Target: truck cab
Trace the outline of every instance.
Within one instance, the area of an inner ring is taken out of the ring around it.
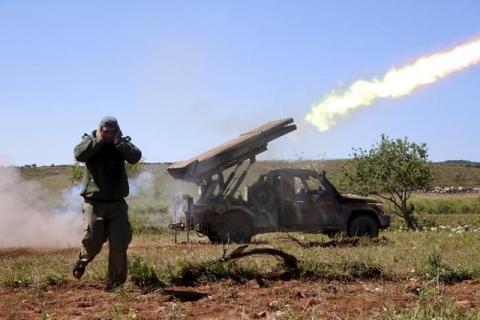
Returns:
[[[344,232],[351,236],[360,235],[378,236],[378,229],[387,228],[391,220],[383,213],[383,204],[379,200],[340,194],[327,178],[325,172],[318,173],[315,171],[303,169],[279,169],[270,171],[267,175],[261,175],[257,182],[248,188],[248,203],[250,210],[255,211],[261,208],[268,212],[271,216],[276,216],[274,225],[266,226],[269,231],[289,231],[320,232],[332,235],[340,232]],[[370,221],[354,231],[348,229],[348,224],[358,215],[371,217]]]

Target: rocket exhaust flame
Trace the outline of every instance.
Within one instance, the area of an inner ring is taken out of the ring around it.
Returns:
[[[361,80],[354,82],[345,92],[341,93],[333,91],[321,102],[312,106],[310,113],[305,117],[306,121],[316,126],[319,131],[326,131],[336,124],[337,119],[350,113],[359,107],[371,105],[377,98],[397,98],[411,94],[414,90],[422,86],[433,83],[453,73],[474,65],[480,63],[480,40],[474,40],[452,48],[448,50],[419,58],[411,64],[400,68],[393,68],[386,73],[381,79],[375,78],[369,81]]]

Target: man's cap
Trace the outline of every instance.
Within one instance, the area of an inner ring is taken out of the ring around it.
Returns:
[[[99,128],[104,127],[112,128],[116,130],[120,129],[119,128],[118,122],[116,118],[111,116],[107,116],[103,118],[102,118],[99,124]]]

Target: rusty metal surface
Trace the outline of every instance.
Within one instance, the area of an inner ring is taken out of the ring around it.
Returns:
[[[227,169],[248,159],[253,158],[260,153],[265,151],[269,142],[296,129],[292,118],[288,118],[269,122],[257,128],[240,135],[240,136],[188,160],[176,162],[170,166],[167,170],[173,178],[193,182],[197,182],[216,173],[216,172]]]

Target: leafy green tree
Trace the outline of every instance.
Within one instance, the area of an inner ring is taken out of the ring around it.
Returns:
[[[79,162],[75,162],[75,164],[71,167],[70,176],[73,184],[81,180],[83,176],[84,168]]]
[[[125,166],[128,177],[132,177],[135,176],[144,170],[145,164],[145,158],[142,157],[139,162],[138,162],[134,164],[130,164],[126,162],[126,166]]]
[[[145,163],[145,159],[143,157],[138,163],[132,164],[126,163],[126,166],[125,166],[128,177],[132,177],[144,170]],[[72,182],[73,183],[79,181],[83,178],[84,170],[85,170],[83,165],[78,162],[77,162],[72,166],[71,170],[70,175]]]
[[[342,185],[349,191],[363,195],[375,195],[390,203],[394,214],[404,219],[407,226],[411,229],[417,229],[416,220],[414,214],[414,206],[409,202],[412,192],[428,188],[432,180],[432,165],[428,160],[427,145],[409,142],[407,138],[401,139],[391,139],[383,134],[378,142],[369,150],[353,148],[353,159],[347,162],[343,170]]]

